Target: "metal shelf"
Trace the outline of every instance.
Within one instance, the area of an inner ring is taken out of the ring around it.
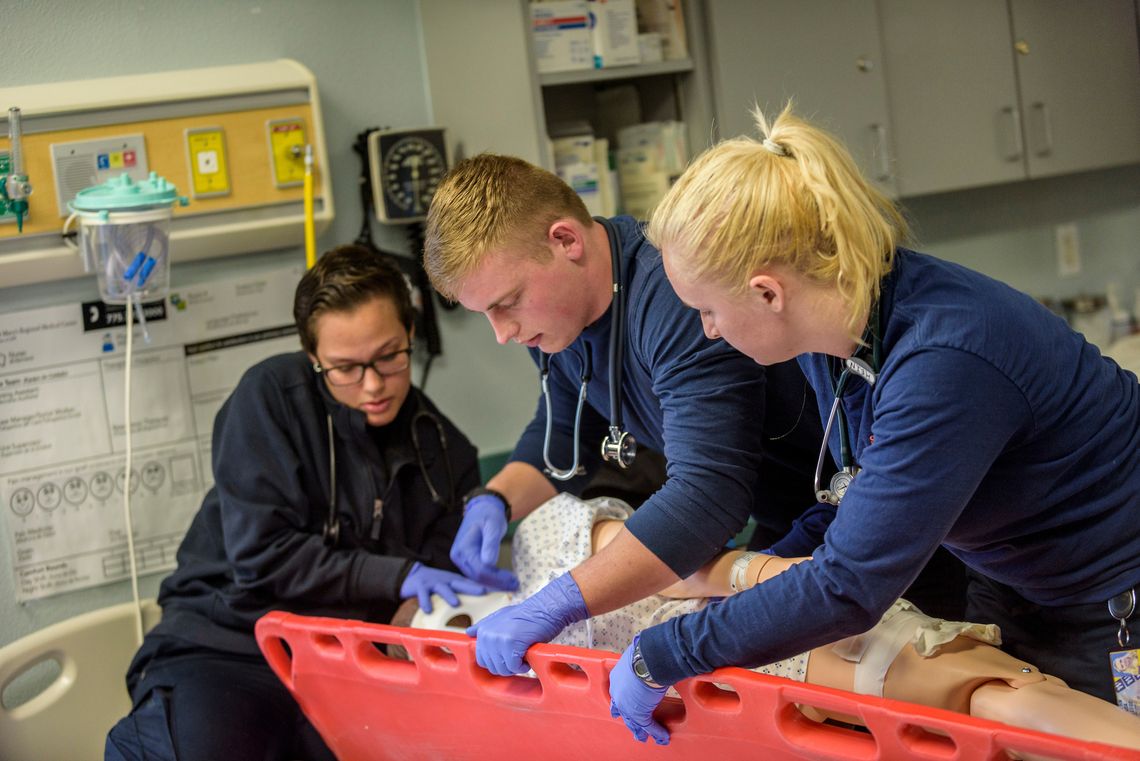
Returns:
[[[538,74],[540,87],[545,87],[647,77],[693,71],[693,60],[686,58],[652,63],[597,69],[588,69]]]

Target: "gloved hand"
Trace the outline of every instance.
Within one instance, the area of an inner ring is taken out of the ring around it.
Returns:
[[[459,603],[456,593],[479,595],[484,594],[488,591],[484,585],[452,572],[427,566],[417,561],[405,578],[400,591],[400,597],[404,599],[414,596],[418,597],[419,607],[426,613],[432,613],[431,595],[438,594],[452,607],[458,607]]]
[[[502,608],[467,629],[466,634],[477,637],[476,660],[479,665],[495,674],[503,676],[525,672],[529,669],[524,660],[527,651],[532,644],[549,641],[570,624],[589,617],[580,589],[568,571],[558,577],[522,603]]]
[[[632,658],[634,648],[638,642],[638,636],[634,641],[624,652],[618,662],[610,672],[611,716],[615,718],[621,718],[639,742],[645,742],[648,736],[652,736],[658,745],[668,745],[670,735],[663,725],[653,719],[652,713],[665,695],[666,687],[653,688],[633,673]]]
[[[512,572],[497,567],[500,545],[507,530],[506,508],[502,500],[492,494],[482,494],[467,501],[464,517],[450,551],[450,558],[465,576],[494,589],[514,592],[518,587],[518,580]]]

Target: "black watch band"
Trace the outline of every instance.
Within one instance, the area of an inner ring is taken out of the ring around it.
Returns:
[[[464,513],[466,511],[466,507],[469,501],[481,495],[490,495],[499,499],[505,507],[506,520],[510,524],[512,511],[510,501],[499,491],[482,486],[477,486],[465,494],[463,500]]]

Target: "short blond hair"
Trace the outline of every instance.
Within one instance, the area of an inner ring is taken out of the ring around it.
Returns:
[[[544,262],[551,255],[544,243],[549,226],[558,218],[570,217],[589,227],[592,219],[581,198],[558,176],[516,157],[484,153],[460,162],[446,175],[433,197],[427,216],[423,257],[424,267],[434,287],[446,297],[454,300],[463,281],[493,251],[509,246],[516,248],[525,255]]]
[[[881,280],[891,269],[896,246],[907,238],[907,225],[898,207],[864,178],[847,150],[833,136],[795,116],[790,102],[771,126],[758,106],[753,112],[761,139],[741,137],[720,142],[695,159],[654,210],[645,233],[658,250],[666,251],[683,277],[711,282],[741,291],[757,268],[782,264],[818,283],[834,285],[850,308],[848,327],[856,337],[860,321],[878,298]]]

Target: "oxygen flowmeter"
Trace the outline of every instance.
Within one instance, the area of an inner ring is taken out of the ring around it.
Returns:
[[[18,232],[22,232],[24,219],[28,212],[27,197],[32,193],[32,187],[25,172],[21,139],[21,113],[19,107],[11,107],[8,112],[9,138],[10,150],[7,156],[0,155],[0,215],[11,214],[15,217]]]

